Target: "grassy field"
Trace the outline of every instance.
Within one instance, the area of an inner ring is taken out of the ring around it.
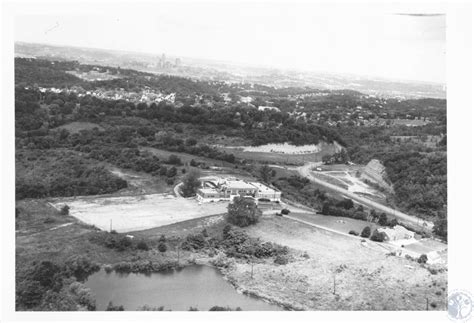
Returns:
[[[174,243],[171,239],[167,243],[170,250],[164,253],[157,252],[156,248],[148,251],[143,251],[134,249],[119,251],[91,242],[91,237],[97,233],[98,229],[84,224],[71,216],[60,215],[58,211],[43,200],[24,200],[16,202],[20,211],[16,221],[16,260],[17,266],[34,261],[49,260],[61,263],[71,256],[82,255],[99,264],[112,264],[124,261],[135,261],[142,260],[158,261],[175,260],[177,256],[175,250]],[[139,236],[148,240],[150,245],[156,245],[159,235],[148,234]],[[190,256],[189,252],[181,251],[182,259]],[[161,233],[171,238],[171,233],[164,229]]]
[[[328,216],[319,214],[290,213],[290,216],[299,219],[337,231],[347,234],[349,231],[354,230],[360,234],[365,227],[368,226],[370,227],[372,232],[381,226],[374,223],[355,219],[343,217]]]
[[[430,310],[445,310],[446,284],[446,272],[434,275],[417,263],[403,258],[389,257],[383,252],[371,246],[370,240],[365,247],[359,240],[316,228],[277,216],[265,216],[258,224],[244,229],[251,236],[290,247],[290,264],[279,266],[268,260],[253,265],[253,278],[250,277],[251,265],[244,260],[234,261],[235,265],[224,272],[229,280],[240,289],[295,308],[311,310],[425,310],[428,297]],[[97,233],[97,229],[80,223],[74,217],[61,215],[43,200],[24,200],[16,203],[21,212],[17,217],[16,250],[17,267],[35,260],[49,259],[60,263],[74,255],[82,255],[102,265],[121,262],[150,261],[168,261],[177,259],[176,244],[190,233],[197,233],[206,228],[210,236],[221,235],[225,222],[222,215],[209,216],[142,231],[134,232],[135,239],[145,239],[154,242],[164,233],[168,240],[168,251],[161,253],[154,248],[148,251],[132,250],[119,251],[91,242],[91,237]],[[184,263],[196,258],[205,259],[205,255],[180,250],[180,258]],[[336,292],[333,294],[334,276],[336,277]],[[324,219],[332,221],[337,219]]]
[[[368,241],[366,246],[362,245],[359,240],[318,229],[280,217],[264,218],[260,223],[247,229],[247,233],[264,240],[282,244],[300,252],[306,252],[309,256],[308,260],[299,258],[285,266],[278,266],[266,263],[253,265],[253,280],[250,276],[250,265],[245,263],[237,264],[236,268],[228,273],[230,279],[242,288],[252,293],[284,303],[291,304],[295,307],[308,310],[426,310],[426,298],[429,298],[429,310],[444,310],[447,284],[447,276],[445,272],[434,275],[417,263],[403,258],[389,257],[383,252],[371,247],[372,242]],[[336,290],[334,294],[334,278],[336,283]]]
[[[140,147],[141,150],[150,152],[161,160],[167,160],[170,155],[175,155],[179,157],[183,163],[188,164],[193,158],[197,162],[205,162],[208,166],[227,167],[233,167],[234,165],[230,163],[223,161],[213,159],[204,157],[197,156],[185,153],[175,152],[171,152],[166,150],[150,147]]]

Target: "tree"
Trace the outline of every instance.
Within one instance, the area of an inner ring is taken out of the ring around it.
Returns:
[[[324,202],[323,205],[322,209],[322,213],[325,215],[329,215],[331,211],[330,208],[331,207],[330,203],[326,202]]]
[[[166,173],[166,176],[170,178],[176,176],[177,174],[177,168],[173,166],[174,167],[169,168]]]
[[[419,262],[417,263],[424,264],[427,262],[428,258],[426,254],[424,254],[420,255],[420,256],[417,261]]]
[[[258,208],[254,201],[247,198],[240,197],[236,197],[233,202],[228,205],[228,212],[226,218],[228,222],[241,227],[249,226],[249,225],[257,223],[262,212]]]
[[[70,209],[68,205],[65,205],[61,208],[60,213],[62,215],[68,215],[69,213],[69,209]]]
[[[272,168],[266,164],[259,168],[259,170],[260,176],[263,181],[263,182],[267,183],[271,180],[272,174]]]
[[[369,226],[366,226],[362,231],[360,235],[360,236],[365,238],[369,238],[371,234],[371,230]]]
[[[124,311],[124,309],[123,305],[120,305],[116,306],[110,301],[107,306],[106,311]]]
[[[126,249],[132,245],[132,243],[131,239],[125,236],[124,236],[119,240],[117,248],[120,251],[122,251]]]
[[[186,146],[195,146],[197,143],[196,139],[192,138],[187,138],[185,142]]]
[[[198,171],[194,170],[192,170],[185,176],[183,180],[183,184],[181,187],[181,192],[184,197],[190,197],[195,195],[198,188],[200,187],[201,183],[199,179],[200,175]]]
[[[182,165],[181,159],[177,156],[173,154],[171,154],[168,158],[167,163],[173,165]]]
[[[385,213],[381,213],[379,219],[378,223],[382,226],[388,226],[389,224],[389,222],[386,214]]]
[[[231,225],[228,224],[227,223],[223,229],[223,238],[226,239],[229,237],[229,234],[232,229]]]
[[[445,214],[441,214],[437,220],[436,218],[433,229],[433,233],[446,240],[447,236],[447,219]]]
[[[375,230],[370,238],[373,241],[379,242],[383,242],[385,239],[385,234],[382,232],[377,231],[379,230]]]
[[[164,242],[160,242],[158,245],[158,250],[163,253],[167,251],[167,247],[165,243]]]
[[[137,243],[137,249],[146,251],[149,250],[149,247],[147,243],[143,240],[142,240]]]
[[[344,198],[342,201],[338,202],[336,206],[338,207],[342,207],[347,210],[352,209],[354,207],[354,203],[353,203],[352,199]]]

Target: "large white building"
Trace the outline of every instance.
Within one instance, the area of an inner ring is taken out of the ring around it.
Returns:
[[[197,199],[201,202],[211,202],[223,200],[231,200],[237,196],[244,196],[251,197],[258,201],[258,199],[267,199],[271,201],[280,201],[281,197],[281,192],[278,191],[263,184],[256,182],[248,182],[233,178],[228,178],[226,179],[206,180],[202,181],[202,187],[197,190]]]

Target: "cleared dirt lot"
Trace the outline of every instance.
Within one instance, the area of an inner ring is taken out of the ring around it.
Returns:
[[[241,147],[216,146],[216,148],[227,153],[231,153],[238,158],[263,162],[286,164],[301,165],[309,161],[315,162],[316,161],[321,161],[323,156],[328,154],[331,155],[339,151],[340,147],[336,144],[320,143],[318,146],[318,151],[311,153],[282,153],[266,151],[248,151]]]
[[[52,205],[58,209],[66,203],[70,208],[70,215],[85,223],[93,225],[103,230],[109,231],[112,223],[112,229],[118,232],[125,232],[138,231],[211,215],[226,213],[228,203],[224,202],[215,203],[199,204],[195,199],[189,199],[177,198],[171,195],[155,194],[128,196],[110,197],[94,197],[68,198],[55,200]]]

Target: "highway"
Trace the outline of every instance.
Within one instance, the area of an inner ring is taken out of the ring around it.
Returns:
[[[421,228],[432,230],[433,226],[433,223],[414,216],[409,215],[376,202],[353,193],[348,191],[343,188],[337,186],[326,182],[312,175],[312,170],[316,167],[321,165],[321,163],[316,163],[312,162],[306,164],[303,166],[295,168],[299,173],[303,177],[307,178],[312,181],[320,185],[337,192],[352,199],[357,202],[367,207],[383,212],[396,218],[401,222]]]

